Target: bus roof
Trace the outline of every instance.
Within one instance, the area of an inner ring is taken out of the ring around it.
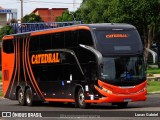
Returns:
[[[127,30],[136,29],[133,25],[122,23],[98,23],[96,24],[86,24],[86,26],[88,26],[93,29],[93,28],[96,29],[102,29],[106,30],[115,29],[122,29]]]
[[[131,30],[136,29],[133,25],[122,23],[97,23],[95,24],[84,24],[74,25],[62,27],[47,29],[35,31],[33,31],[21,33],[9,35],[4,36],[3,39],[4,40],[9,39],[13,39],[14,36],[22,35],[31,34],[31,36],[34,36],[42,34],[47,34],[55,32],[61,32],[73,30],[83,29],[90,30],[94,29],[99,30],[113,30],[111,29],[117,30],[115,29],[120,30]]]

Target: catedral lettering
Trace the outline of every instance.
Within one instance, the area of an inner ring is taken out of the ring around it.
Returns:
[[[60,62],[59,53],[48,53],[44,54],[33,54],[31,58],[31,63],[34,64],[40,64],[53,63],[59,63]]]
[[[110,34],[106,35],[106,38],[127,38],[129,36],[126,34]]]

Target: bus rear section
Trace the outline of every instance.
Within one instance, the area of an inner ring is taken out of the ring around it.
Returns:
[[[8,39],[4,39],[3,38],[2,53],[2,77],[3,87],[2,92],[3,90],[3,95],[5,95],[7,91],[7,90],[8,90],[8,94],[12,91],[9,91],[8,89],[10,89],[9,86],[10,84],[10,87],[12,86],[11,81],[10,82],[13,73],[14,71],[14,61],[15,63],[14,59],[15,61],[14,47],[12,43],[13,41],[13,36],[12,36],[8,37]],[[5,42],[3,41],[5,40]]]

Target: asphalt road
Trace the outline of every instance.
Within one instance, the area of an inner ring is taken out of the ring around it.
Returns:
[[[121,108],[121,109],[115,106],[111,106],[111,104],[110,103],[104,104],[93,104],[90,108],[86,109],[74,108],[74,106],[72,103],[71,105],[67,104],[56,104],[42,103],[42,104],[30,107],[26,106],[20,106],[17,101],[12,101],[7,99],[1,98],[0,99],[0,112],[6,111],[13,112],[18,112],[18,113],[23,111],[32,112],[38,112],[43,113],[43,117],[45,115],[53,116],[58,118],[57,119],[62,118],[63,120],[66,119],[74,119],[74,118],[66,117],[65,115],[73,113],[73,114],[88,115],[88,114],[95,117],[91,119],[95,120],[93,119],[98,120],[99,117],[103,120],[103,119],[101,116],[110,117],[111,117],[112,120],[114,116],[115,118],[113,119],[119,120],[117,119],[121,118],[124,120],[132,120],[131,117],[136,117],[136,119],[140,117],[139,116],[137,118],[136,115],[136,114],[140,114],[153,113],[157,114],[158,112],[158,118],[157,116],[153,119],[160,119],[160,94],[149,94],[148,97],[147,101],[139,102],[133,102],[128,104],[127,108]],[[145,120],[149,120],[154,117],[145,117]],[[84,120],[88,120],[88,118],[83,118]],[[56,115],[62,115],[61,117],[58,116],[58,117]],[[97,115],[99,115],[100,113],[100,116],[96,116]],[[140,119],[141,120],[142,118],[141,116]],[[36,119],[35,117],[34,120]]]

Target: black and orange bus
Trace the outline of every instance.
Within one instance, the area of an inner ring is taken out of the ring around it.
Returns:
[[[3,37],[2,52],[2,67],[3,93],[4,97],[13,100],[18,100],[20,105],[26,105],[30,106],[39,101],[42,102],[64,102],[75,103],[75,107],[85,108],[92,103],[111,103],[120,107],[127,107],[128,102],[141,101],[145,101],[147,92],[146,87],[146,73],[144,55],[144,49],[138,32],[134,26],[127,24],[104,23],[102,24],[82,24],[37,31],[15,34]]]

